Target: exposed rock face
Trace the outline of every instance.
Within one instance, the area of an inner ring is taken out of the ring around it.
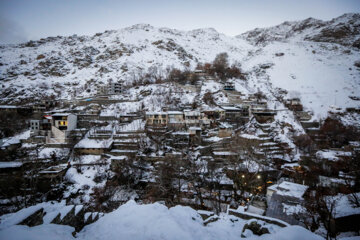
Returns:
[[[50,223],[55,224],[66,225],[74,227],[77,232],[81,230],[85,225],[92,223],[98,220],[101,214],[97,212],[89,212],[85,214],[85,208],[81,205],[70,205],[68,211],[61,217],[62,212],[57,212],[55,216],[49,209],[41,208],[30,215],[21,221],[18,225],[26,225],[30,227],[40,225],[44,223],[44,216],[53,216],[53,219],[50,219]]]
[[[327,42],[336,43],[347,46],[351,46],[355,47],[360,48],[359,44],[360,38],[359,39],[360,29],[360,14],[346,14],[338,18],[332,20],[325,26],[321,29],[319,33],[312,36],[307,37],[304,39],[317,42]]]

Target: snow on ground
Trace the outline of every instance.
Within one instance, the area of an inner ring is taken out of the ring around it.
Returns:
[[[298,214],[302,213],[306,213],[306,208],[305,208],[299,204],[294,205],[290,205],[288,204],[282,203],[283,207],[283,210],[285,214],[290,215]]]
[[[203,96],[206,92],[214,93],[223,89],[223,85],[220,83],[213,80],[207,80],[209,81],[204,81],[201,87],[201,91],[200,95]]]
[[[76,163],[87,164],[95,164],[99,162],[101,158],[101,156],[99,155],[82,155],[77,158],[79,159],[72,159],[70,163],[72,164]]]
[[[16,135],[15,136],[6,138],[0,139],[0,147],[6,147],[13,144],[19,144],[21,140],[22,140],[26,139],[30,137],[30,130],[27,130],[23,132]]]
[[[120,239],[145,240],[149,239],[184,240],[200,239],[215,240],[241,240],[241,232],[243,227],[248,221],[224,214],[220,215],[217,221],[204,226],[203,221],[198,212],[189,207],[181,206],[176,206],[169,209],[165,206],[157,203],[144,205],[139,205],[131,200],[114,211],[105,215],[93,224],[88,225],[81,231],[77,234],[76,239],[98,239],[105,240]],[[75,230],[71,227],[46,223],[33,227],[14,225],[24,217],[26,209],[16,213],[10,214],[3,216],[0,226],[0,239],[25,239],[23,240],[60,239],[65,240],[70,239],[74,239],[71,234]],[[283,228],[273,225],[267,224],[270,234],[266,234],[259,237],[254,235],[246,239],[258,239],[301,240],[305,239],[310,240],[324,239],[299,226],[291,226]],[[39,208],[47,203],[36,205]],[[59,203],[52,206],[58,207]]]
[[[348,126],[353,126],[359,128],[360,128],[360,114],[358,113],[352,113],[350,114],[344,114],[340,116],[340,119],[342,123]]]
[[[73,227],[62,225],[48,224],[45,224],[34,227],[31,227],[19,225],[14,225],[6,229],[0,230],[0,239],[13,240],[61,240],[74,239],[72,236],[72,232],[75,231]]]
[[[129,131],[133,131],[144,130],[145,125],[145,121],[142,120],[142,119],[139,119],[135,120],[130,123],[118,127],[118,131],[122,131],[124,132]]]
[[[93,193],[93,187],[102,187],[105,185],[105,181],[99,182],[95,181],[95,177],[99,176],[106,173],[108,166],[84,166],[79,168],[72,167],[67,170],[65,177],[66,180],[72,183],[64,194],[64,196],[69,196],[67,195],[78,193],[82,194],[81,201],[88,202],[91,200],[91,193]],[[79,173],[78,169],[82,169]]]
[[[111,104],[101,111],[101,116],[118,116],[121,114],[126,114],[138,111],[141,109],[141,102],[123,102],[121,103]]]
[[[226,216],[222,216],[219,221],[212,223],[205,227],[196,211],[188,207],[177,206],[169,209],[161,204],[141,205],[136,205],[135,202],[131,201],[122,206],[117,210],[105,216],[95,223],[86,227],[78,235],[79,239],[86,239],[89,235],[96,239],[114,239],[118,238],[123,239],[192,239],[240,239],[241,230],[246,221],[240,219],[234,222],[230,221],[230,217]],[[285,235],[281,235],[281,231],[287,233],[286,239],[291,239],[297,233],[304,232],[305,236],[310,237],[306,239],[322,239],[302,228],[290,227],[292,231],[281,229],[275,233],[278,239],[285,239]],[[268,239],[270,234],[267,238],[264,236],[260,239]]]
[[[43,159],[47,159],[52,157],[53,156],[59,157],[63,157],[69,154],[70,150],[71,149],[65,148],[53,148],[43,147],[45,148],[41,148],[38,154],[39,154],[39,158]]]

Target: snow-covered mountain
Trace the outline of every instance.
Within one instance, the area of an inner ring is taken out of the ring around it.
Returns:
[[[349,98],[349,96],[358,96],[360,91],[360,72],[358,67],[353,65],[360,59],[359,49],[360,33],[360,14],[346,14],[330,21],[310,19],[296,22],[286,22],[274,27],[254,30],[235,37],[226,36],[213,29],[200,29],[189,31],[182,31],[166,28],[157,28],[143,23],[115,31],[107,31],[90,36],[51,37],[16,45],[0,45],[0,101],[7,103],[24,102],[30,98],[40,98],[45,95],[61,98],[80,96],[87,97],[96,93],[96,86],[109,80],[122,81],[129,86],[146,73],[165,76],[172,67],[194,69],[198,63],[211,62],[219,52],[228,52],[230,63],[241,64],[243,70],[247,72],[248,78],[244,88],[249,92],[262,90],[268,95],[273,95],[277,88],[285,89],[293,96],[299,96],[307,109],[315,111],[315,115],[324,115],[330,105],[337,105],[341,107],[360,106],[360,102]]]
[[[244,38],[255,45],[265,45],[275,41],[284,41],[290,39],[305,40],[317,42],[324,42],[337,43],[346,46],[351,46],[356,48],[360,48],[360,13],[348,13],[329,21],[325,21],[309,18],[302,21],[286,22],[276,26],[267,28],[257,28],[237,36],[239,38]]]

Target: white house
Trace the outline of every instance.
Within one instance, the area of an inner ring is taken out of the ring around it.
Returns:
[[[67,143],[70,132],[76,128],[77,124],[77,117],[75,114],[69,113],[57,113],[52,115],[52,119],[51,130],[50,136],[47,137],[47,143]]]

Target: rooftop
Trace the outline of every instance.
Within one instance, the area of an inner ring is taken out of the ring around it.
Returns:
[[[110,148],[110,147],[113,142],[113,140],[111,139],[104,140],[94,139],[85,138],[83,139],[75,145],[75,148],[95,148],[99,149]]]
[[[15,168],[20,167],[22,166],[22,162],[17,162],[14,161],[10,162],[0,162],[0,168]]]
[[[282,183],[273,185],[267,188],[270,190],[271,190],[275,191],[278,195],[285,196],[293,197],[301,199],[304,194],[308,188],[308,186],[290,182],[284,181]]]
[[[55,117],[60,116],[58,117],[64,116],[75,115],[71,113],[56,113],[51,116]]]

